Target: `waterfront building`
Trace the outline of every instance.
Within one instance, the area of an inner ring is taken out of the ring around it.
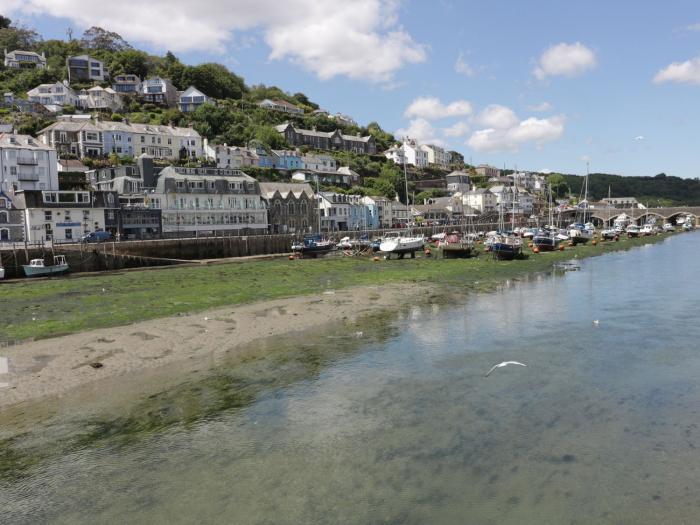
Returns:
[[[6,194],[19,190],[58,190],[58,179],[57,156],[55,149],[44,144],[30,136],[3,132],[0,136],[0,190]]]
[[[171,166],[165,168],[158,174],[154,188],[148,190],[148,207],[162,210],[163,235],[209,235],[219,233],[233,233],[260,234],[268,232],[268,214],[258,181],[239,170],[214,168],[184,168]]]
[[[78,242],[83,235],[96,231],[108,231],[113,234],[117,234],[119,203],[117,192],[87,191],[44,191],[28,190],[15,192],[14,204],[23,211],[28,242],[41,242],[51,240],[57,242]]]
[[[319,195],[319,204],[321,219],[321,231],[343,231],[348,230],[350,218],[350,200],[348,195],[331,192],[321,192]]]
[[[474,190],[462,193],[462,198],[463,206],[471,210],[477,211],[480,214],[495,212],[498,201],[496,195],[486,188],[476,188]]]
[[[23,212],[14,205],[13,200],[9,194],[0,189],[0,243],[24,241],[24,225]]]
[[[267,204],[270,233],[305,233],[317,230],[318,219],[317,206],[315,195],[310,185],[305,183],[260,183],[260,189]]]

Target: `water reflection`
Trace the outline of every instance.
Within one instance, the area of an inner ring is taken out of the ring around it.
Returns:
[[[60,445],[49,437],[21,436],[1,449],[16,455],[0,457],[18,465],[25,450],[28,464],[0,481],[0,506],[12,522],[215,522],[256,524],[283,523],[692,523],[700,510],[694,491],[700,442],[696,418],[700,406],[698,341],[700,328],[688,320],[699,304],[693,261],[700,253],[697,234],[679,236],[656,247],[582,261],[578,272],[557,271],[552,279],[532,278],[448,307],[449,300],[409,308],[398,318],[379,318],[362,326],[363,337],[354,336],[356,330],[269,343],[245,363],[223,363],[204,378],[155,394],[121,417],[64,423]],[[528,363],[528,368],[506,367],[485,378],[485,370],[506,358]],[[53,451],[37,461],[37,443],[53,443]]]

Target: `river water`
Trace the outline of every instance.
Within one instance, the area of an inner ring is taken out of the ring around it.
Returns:
[[[84,523],[389,524],[699,523],[700,509],[697,482],[700,469],[700,327],[698,323],[700,234],[683,234],[656,245],[580,261],[578,271],[559,272],[505,285],[500,291],[467,297],[455,304],[425,304],[351,328],[268,342],[243,363],[224,363],[130,405],[117,415],[53,416],[36,429],[4,440],[0,454],[0,523]],[[484,378],[492,364],[513,359],[529,365],[505,367]]]

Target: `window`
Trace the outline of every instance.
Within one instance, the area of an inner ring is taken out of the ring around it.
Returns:
[[[4,211],[0,211],[0,223],[9,223],[9,216],[8,212]]]
[[[72,240],[72,229],[70,228],[66,228],[65,231],[65,239],[68,240]]]
[[[10,235],[10,230],[6,228],[2,228],[1,230],[0,228],[0,241],[9,241],[11,240]]]
[[[45,203],[54,203],[58,202],[58,198],[56,193],[54,192],[43,192],[43,199]]]
[[[141,139],[141,143],[145,143],[145,136],[141,136],[140,139]]]
[[[90,216],[90,211],[88,210],[83,210],[83,221],[85,221],[89,220]]]
[[[69,222],[71,219],[70,211],[68,210],[67,209],[64,215],[64,220],[65,222]]]

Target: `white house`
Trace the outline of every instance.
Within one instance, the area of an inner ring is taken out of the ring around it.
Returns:
[[[186,90],[180,93],[179,97],[178,106],[181,112],[194,112],[197,108],[206,103],[212,101],[212,99],[193,86],[189,86]]]
[[[451,162],[451,154],[443,148],[438,146],[432,145],[419,145],[420,149],[426,153],[427,155],[428,164],[435,165],[443,168],[447,168]]]
[[[10,68],[30,68],[41,69],[46,68],[46,59],[44,53],[39,54],[30,51],[16,50],[9,52],[5,48],[4,53],[4,66]]]
[[[75,106],[78,102],[78,98],[75,92],[66,84],[59,82],[52,84],[42,84],[28,91],[27,96],[30,102],[34,102],[44,105],[50,105],[65,106],[63,105]]]
[[[322,231],[343,231],[349,229],[350,216],[350,200],[348,195],[328,192],[321,192],[318,197],[320,199],[319,204],[321,224]]]
[[[454,171],[449,174],[446,177],[447,190],[452,194],[456,193],[460,193],[464,194],[470,190],[470,177],[468,173],[463,171]]]
[[[121,109],[123,104],[121,96],[110,87],[104,88],[100,86],[94,86],[86,90],[83,90],[78,97],[78,104],[81,108],[90,110],[92,109],[103,110],[108,109],[114,111]]]
[[[478,188],[474,190],[462,193],[462,202],[464,207],[476,211],[481,214],[495,211],[497,204],[497,197],[488,189],[482,188]]]
[[[4,193],[20,190],[58,190],[57,156],[56,150],[27,135],[22,135],[3,133],[0,137],[0,190]]]
[[[317,154],[304,154],[302,158],[303,165],[302,169],[308,170],[329,172],[333,172],[337,170],[337,162],[331,155]]]
[[[401,146],[394,146],[385,152],[385,156],[397,164],[401,165],[405,163],[420,168],[426,167],[429,165],[427,152],[421,148],[415,140],[411,139],[406,139]]]
[[[216,160],[216,164],[218,168],[242,169],[248,167],[256,167],[259,165],[258,156],[254,150],[243,147],[224,145],[207,146],[207,156]]]

